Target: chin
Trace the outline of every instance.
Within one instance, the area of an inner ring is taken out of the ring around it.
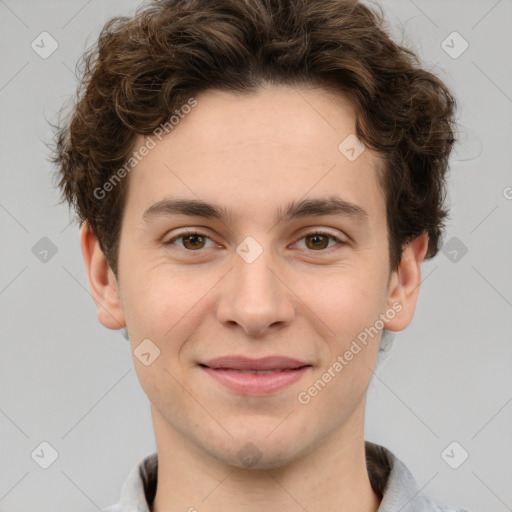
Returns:
[[[255,434],[253,428],[251,433],[246,432],[240,435],[234,435],[228,446],[205,447],[214,458],[227,464],[241,469],[258,470],[267,470],[281,468],[291,463],[302,455],[303,452],[307,450],[307,446],[298,446],[298,442],[284,431],[280,435],[275,435],[274,439],[269,439],[275,434],[267,435],[272,430],[267,430]]]

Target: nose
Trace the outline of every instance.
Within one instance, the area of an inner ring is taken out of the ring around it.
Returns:
[[[290,324],[295,316],[294,296],[278,271],[278,267],[265,250],[256,260],[249,263],[235,254],[235,262],[233,270],[227,275],[222,287],[216,313],[218,321],[231,328],[238,326],[247,334],[253,336],[261,336]]]

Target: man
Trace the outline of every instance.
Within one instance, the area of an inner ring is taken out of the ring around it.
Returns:
[[[218,0],[165,0],[149,3],[132,18],[116,18],[105,25],[96,47],[88,53],[80,94],[70,118],[59,129],[54,158],[59,167],[60,187],[82,221],[81,242],[91,292],[97,305],[99,321],[108,329],[127,329],[138,377],[151,405],[157,451],[140,462],[125,481],[120,502],[107,511],[351,510],[360,512],[445,510],[421,495],[410,473],[389,450],[363,441],[365,400],[383,331],[402,331],[413,318],[421,277],[421,262],[438,253],[445,214],[443,203],[445,174],[453,141],[455,100],[441,80],[420,68],[412,52],[395,44],[381,27],[382,17],[354,0]]]

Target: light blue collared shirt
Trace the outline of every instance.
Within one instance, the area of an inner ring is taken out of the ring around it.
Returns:
[[[377,483],[384,488],[381,504],[377,512],[469,512],[461,508],[438,505],[427,497],[421,494],[416,482],[412,475],[405,465],[388,450],[372,443],[366,442],[367,448],[367,460],[369,464],[370,481],[381,477],[371,474],[371,466],[380,465],[382,470],[378,474],[387,474],[386,480]],[[156,452],[141,460],[131,471],[123,485],[119,502],[106,508],[101,512],[149,512],[156,492],[158,459]],[[378,450],[382,457],[372,459],[374,450]]]

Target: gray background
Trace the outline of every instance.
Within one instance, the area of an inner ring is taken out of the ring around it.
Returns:
[[[54,120],[57,109],[75,93],[75,65],[84,48],[93,42],[104,22],[115,15],[132,13],[139,1],[99,0],[46,1],[0,0],[0,45],[3,63],[0,71],[1,153],[0,223],[1,235],[0,298],[1,331],[0,384],[0,511],[94,511],[117,501],[122,484],[132,466],[155,449],[148,401],[141,390],[134,371],[128,344],[119,331],[109,331],[100,325],[88,290],[79,245],[78,228],[52,186],[51,169],[44,144],[51,134],[46,120]],[[444,252],[423,266],[423,280],[416,317],[410,327],[398,334],[390,357],[378,371],[370,389],[366,430],[367,438],[391,448],[409,467],[425,491],[444,502],[476,510],[497,511],[512,510],[512,440],[510,433],[512,414],[511,330],[512,324],[512,172],[510,147],[512,143],[511,0],[461,1],[394,0],[383,2],[395,38],[419,51],[425,64],[452,87],[460,104],[458,115],[462,139],[452,159],[449,188],[451,211]],[[56,51],[44,60],[30,46],[46,30],[59,43]],[[46,440],[59,454],[48,470],[40,467],[45,457],[30,456]],[[455,59],[445,51],[460,52],[463,42],[459,37],[445,39],[455,30],[470,44],[467,50]],[[58,252],[45,254],[43,236],[51,240]],[[455,440],[458,445],[444,457],[441,452]],[[465,449],[470,457],[456,469],[448,466],[460,464]]]

